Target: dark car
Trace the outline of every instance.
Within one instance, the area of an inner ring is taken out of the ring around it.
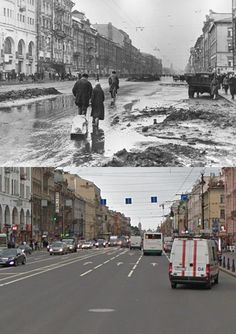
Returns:
[[[25,254],[29,254],[29,256],[32,252],[32,248],[28,245],[27,244],[25,245],[20,245],[18,248],[22,250]]]
[[[104,241],[106,240],[102,239],[97,239],[97,241],[95,243],[96,248],[103,247],[104,247]]]
[[[0,265],[11,266],[16,266],[21,263],[22,264],[24,265],[26,262],[26,256],[22,250],[14,248],[10,248],[12,249],[7,249],[3,250],[0,254]]]
[[[197,93],[198,98],[199,96],[199,94],[208,93],[211,95],[211,82],[213,78],[214,74],[209,72],[200,72],[198,73],[193,73],[185,74],[185,78],[188,84],[188,92],[189,98],[194,98],[194,94]]]

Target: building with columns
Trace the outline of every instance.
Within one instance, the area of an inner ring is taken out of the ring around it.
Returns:
[[[0,69],[1,79],[15,78],[16,74],[21,73],[28,75],[30,75],[36,71],[37,64],[36,47],[36,0],[1,0],[0,17]]]
[[[19,242],[29,240],[31,236],[31,168],[15,167],[0,167],[0,229],[1,233],[8,233],[8,239],[14,242]]]

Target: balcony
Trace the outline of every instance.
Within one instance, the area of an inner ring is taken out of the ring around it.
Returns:
[[[55,2],[54,5],[54,9],[58,11],[65,12],[66,10],[66,6],[61,4],[57,2]]]
[[[54,32],[54,34],[58,36],[59,37],[64,39],[66,37],[66,33],[62,30],[58,29],[55,29]]]

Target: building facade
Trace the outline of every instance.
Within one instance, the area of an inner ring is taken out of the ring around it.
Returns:
[[[36,30],[36,0],[11,0],[13,1],[1,0],[0,17],[0,71],[1,79],[15,79],[17,74],[23,73],[26,75],[30,75],[36,71],[37,65],[36,38],[37,31]]]
[[[226,233],[229,245],[235,245],[236,243],[236,168],[232,167],[226,167],[228,168],[223,168],[223,172],[225,185],[225,217]]]
[[[233,41],[232,18],[232,13],[216,13],[211,10],[207,16],[202,29],[203,34],[198,38],[194,46],[190,51],[190,58],[189,62],[190,72],[194,72],[205,71],[210,72],[214,71],[219,74],[233,71]]]
[[[3,233],[7,233],[8,239],[16,243],[30,240],[31,236],[31,169],[27,167],[28,168],[18,167],[0,167],[0,231]]]

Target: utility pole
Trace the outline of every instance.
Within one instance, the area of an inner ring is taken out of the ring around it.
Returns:
[[[204,183],[205,185],[204,177],[204,173],[201,173],[201,183],[200,181],[201,187],[201,219],[202,217],[201,226],[204,231],[205,226],[204,225]]]
[[[236,0],[232,0],[232,50],[233,70],[234,72],[236,65]]]

